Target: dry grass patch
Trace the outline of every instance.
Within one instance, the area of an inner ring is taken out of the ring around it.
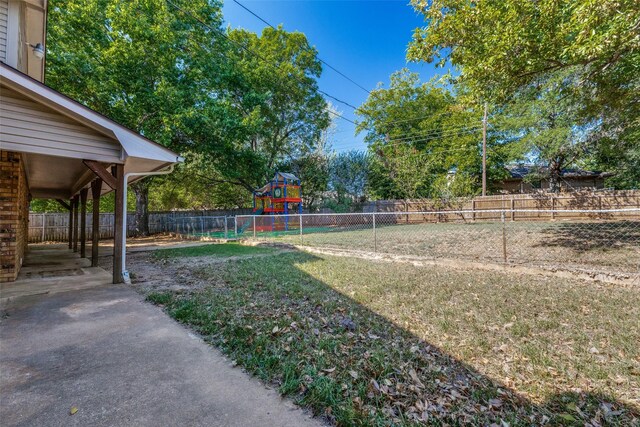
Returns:
[[[301,403],[341,425],[377,425],[426,423],[475,424],[507,423],[511,425],[554,424],[627,425],[638,422],[640,358],[640,290],[545,277],[511,275],[479,271],[460,271],[301,253],[288,253],[251,260],[240,260],[192,271],[193,277],[207,284],[202,291],[191,293],[154,293],[148,298],[165,306],[171,315],[195,328],[249,371],[278,386],[283,394],[293,396]]]

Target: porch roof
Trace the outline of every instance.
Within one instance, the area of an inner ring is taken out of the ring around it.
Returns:
[[[96,177],[84,162],[90,161],[105,169],[111,164],[124,164],[124,174],[132,172],[140,173],[156,171],[183,160],[177,154],[79,103],[0,61],[0,126],[0,147],[4,150],[23,153],[27,179],[32,196],[36,198],[70,198],[87,185]],[[105,185],[102,192],[107,192],[111,189]],[[141,177],[130,177],[130,182]]]

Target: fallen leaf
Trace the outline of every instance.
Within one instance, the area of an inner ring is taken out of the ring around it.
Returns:
[[[356,371],[350,370],[352,371],[349,371],[350,376],[355,379],[358,379],[358,373]]]
[[[571,415],[566,413],[563,413],[559,415],[559,417],[567,421],[573,421],[573,422],[577,421],[575,417]]]
[[[71,408],[69,412],[70,415],[73,415],[77,413],[78,412],[78,408],[74,406],[72,407]]]

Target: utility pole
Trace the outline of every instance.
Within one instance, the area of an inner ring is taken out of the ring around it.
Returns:
[[[486,196],[487,183],[486,158],[486,142],[487,120],[487,114],[488,106],[486,102],[484,105],[483,130],[482,156],[482,196]]]

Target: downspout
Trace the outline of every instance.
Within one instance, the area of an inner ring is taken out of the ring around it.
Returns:
[[[124,175],[123,202],[122,240],[122,248],[121,257],[123,274],[122,272],[123,280],[126,284],[131,284],[129,274],[126,268],[126,250],[127,228],[127,208],[128,178],[132,176],[147,176],[166,175],[173,172],[175,164],[172,164],[167,170],[152,172],[129,172]],[[180,157],[176,157],[177,162],[182,162],[184,158]]]

